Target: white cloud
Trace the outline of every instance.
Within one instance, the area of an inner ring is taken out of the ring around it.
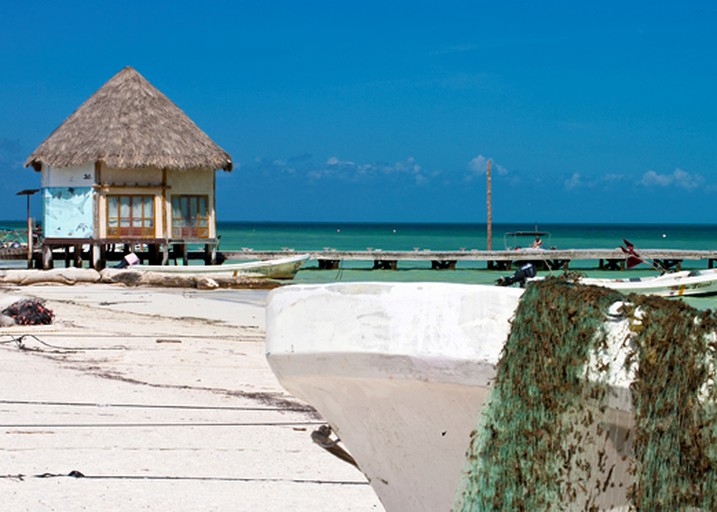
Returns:
[[[466,179],[471,180],[477,176],[481,176],[487,174],[487,166],[489,159],[480,154],[469,161],[467,167],[470,172]],[[508,174],[507,169],[499,164],[491,160],[491,172],[492,174],[497,172],[499,175],[504,176]]]
[[[335,156],[332,156],[327,159],[326,164],[332,167],[353,167],[357,164],[351,161],[344,161]]]
[[[640,182],[642,185],[649,186],[668,186],[672,181],[672,177],[669,175],[661,175],[651,170],[644,173]]]
[[[402,172],[416,175],[420,175],[422,171],[422,167],[415,161],[414,157],[409,157],[404,161],[400,161],[395,163],[393,167],[393,171],[401,173]]]
[[[487,159],[482,155],[478,155],[471,160],[468,164],[468,167],[470,171],[476,174],[485,174],[487,171]]]
[[[575,172],[564,182],[564,186],[566,190],[572,190],[582,185],[582,178],[579,172]]]
[[[271,160],[266,158],[256,157],[253,164],[248,168],[257,170],[261,172],[274,175],[279,174],[295,174],[298,170],[284,159],[275,159]],[[235,169],[239,165],[236,161],[235,163]]]
[[[336,156],[330,156],[323,166],[313,167],[306,174],[313,179],[319,179],[327,177],[333,177],[353,181],[373,179],[379,176],[393,176],[397,177],[406,176],[412,177],[417,185],[422,185],[428,182],[430,177],[416,161],[414,157],[408,157],[407,159],[390,164],[381,162],[358,163],[350,160],[342,160]]]
[[[692,174],[678,168],[669,174],[661,174],[651,170],[644,173],[639,183],[644,186],[649,187],[657,186],[662,187],[667,187],[672,186],[688,190],[693,190],[701,187],[704,182],[704,178],[698,174]]]
[[[590,177],[591,176],[586,176],[579,172],[573,172],[570,176],[563,181],[563,185],[566,190],[572,190],[580,188],[586,188],[590,189],[597,188],[607,189],[612,186],[614,186],[625,179],[624,175],[616,173],[607,173],[603,175]]]

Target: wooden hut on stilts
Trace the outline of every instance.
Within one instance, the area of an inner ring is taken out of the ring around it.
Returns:
[[[215,170],[232,171],[231,156],[216,144],[176,105],[131,67],[125,67],[91,96],[38,146],[24,163],[42,174],[43,232],[42,268],[51,268],[56,255],[65,254],[66,264],[80,265],[87,259],[93,268],[102,269],[108,260],[119,259],[127,252],[137,252],[140,258],[154,264],[164,264],[179,257],[186,265],[189,245],[203,246],[202,256],[207,264],[215,263],[218,242],[215,211]]]

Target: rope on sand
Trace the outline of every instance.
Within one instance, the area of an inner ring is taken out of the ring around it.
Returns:
[[[85,474],[77,470],[73,470],[68,473],[52,473],[48,472],[40,474],[31,475],[21,474],[14,474],[0,475],[0,479],[23,481],[29,478],[47,479],[50,478],[79,478],[101,480],[129,480],[158,481],[162,480],[169,481],[214,481],[237,482],[289,482],[303,484],[340,485],[351,485],[362,486],[369,485],[369,482],[362,480],[334,480],[312,479],[245,477],[201,476],[146,475],[99,475]]]
[[[154,409],[189,410],[234,411],[271,412],[309,412],[313,410],[305,406],[295,407],[264,407],[230,406],[192,405],[180,404],[151,404],[129,403],[107,403],[85,402],[51,401],[7,400],[0,399],[0,404],[9,405],[28,405],[33,407],[42,406],[59,406],[80,407],[103,408],[121,408]]]
[[[119,345],[108,347],[64,347],[48,343],[37,336],[33,334],[24,334],[17,336],[8,334],[4,335],[0,334],[0,336],[10,336],[9,340],[0,341],[0,345],[15,343],[20,350],[37,351],[41,351],[41,349],[27,347],[25,343],[25,339],[31,339],[44,346],[56,350],[72,352],[95,350],[99,351],[102,350],[112,351],[123,350],[128,350],[128,347]]]

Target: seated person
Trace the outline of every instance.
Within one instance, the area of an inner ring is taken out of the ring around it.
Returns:
[[[542,241],[539,236],[536,236],[536,237],[531,246],[533,248],[541,248],[542,244]]]

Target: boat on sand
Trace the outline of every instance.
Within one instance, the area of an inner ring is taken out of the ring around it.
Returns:
[[[303,264],[310,258],[310,254],[298,254],[280,258],[236,263],[226,263],[219,265],[145,265],[139,264],[125,267],[134,271],[167,274],[195,274],[225,276],[259,275],[274,279],[293,279]]]
[[[494,448],[491,443],[506,433],[483,424],[490,406],[503,354],[522,295],[533,289],[440,283],[341,283],[325,285],[294,285],[271,291],[267,311],[267,359],[278,380],[290,393],[315,407],[350,453],[388,511],[473,510],[466,501],[480,484],[465,483],[468,476],[481,473],[475,462],[489,449],[505,450],[522,441],[517,437]],[[537,468],[557,467],[562,480],[558,491],[550,495],[570,502],[565,509],[616,510],[631,506],[629,490],[634,482],[630,459],[633,450],[634,400],[630,390],[635,375],[628,340],[637,332],[642,316],[623,302],[621,294],[614,293],[610,312],[596,315],[605,337],[581,368],[589,387],[605,384],[604,401],[566,410],[559,421],[562,429],[572,428],[562,441],[561,449],[533,455]],[[555,382],[550,369],[555,360],[527,354],[528,360],[545,374],[548,387]],[[491,417],[512,416],[514,409],[497,401]],[[538,444],[551,436],[541,428],[527,433]],[[506,485],[532,481],[533,475],[521,474]],[[557,464],[540,461],[555,456],[555,451],[566,458]],[[551,301],[542,301],[546,312],[559,315]],[[525,382],[515,389],[533,389],[535,382]],[[589,297],[596,288],[570,286],[570,290],[586,289]],[[494,471],[488,478],[501,478],[501,471]],[[564,314],[567,319],[580,310],[574,309]],[[573,360],[572,349],[567,349],[567,360]],[[674,307],[689,307],[682,303],[669,302]],[[568,374],[556,366],[555,375]],[[505,499],[503,491],[492,499]],[[665,466],[664,459],[652,465]],[[483,447],[475,447],[480,437]]]
[[[267,313],[267,357],[272,370],[286,389],[318,410],[354,457],[388,511],[450,511],[461,476],[470,433],[488,395],[500,351],[510,329],[509,320],[523,290],[447,284],[363,283],[359,284],[298,285],[271,292]]]

